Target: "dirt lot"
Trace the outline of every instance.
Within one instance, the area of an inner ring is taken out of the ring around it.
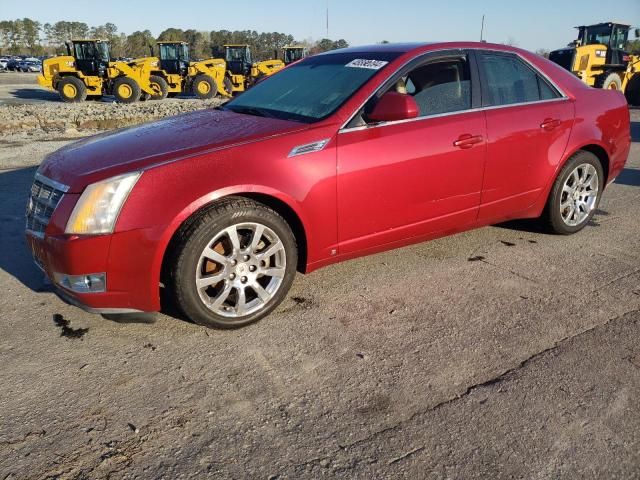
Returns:
[[[298,278],[288,299],[266,321],[239,331],[211,331],[162,314],[154,322],[117,323],[63,304],[50,290],[32,263],[23,241],[23,213],[33,173],[45,154],[70,141],[62,134],[0,136],[0,228],[0,478],[288,478],[639,478],[640,466],[640,111],[633,111],[633,149],[627,169],[607,191],[593,224],[572,238],[540,234],[531,223],[516,223],[486,228],[337,265]]]

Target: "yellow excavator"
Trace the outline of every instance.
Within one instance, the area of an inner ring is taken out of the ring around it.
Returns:
[[[66,43],[67,55],[55,57],[44,60],[41,73],[37,78],[39,85],[58,92],[62,101],[70,103],[82,102],[87,99],[99,99],[104,95],[114,95],[117,101],[123,103],[132,103],[138,101],[142,94],[158,95],[149,79],[150,75],[146,61],[142,59],[137,59],[130,62],[116,61],[111,61],[109,41],[99,39],[77,39]]]
[[[244,91],[261,79],[271,75],[284,68],[286,64],[281,60],[269,60],[257,62],[253,61],[251,49],[249,45],[243,44],[224,45],[224,59],[226,63],[227,74],[232,82],[232,92],[240,92]]]
[[[580,78],[587,84],[596,88],[613,89],[624,93],[629,103],[636,105],[640,104],[640,56],[629,54],[626,49],[631,25],[614,22],[605,22],[596,24],[576,27],[578,31],[578,38],[565,48],[552,51],[549,56],[550,60],[573,73]],[[635,29],[636,38],[640,37],[640,29]]]
[[[153,57],[153,48],[151,48],[151,57],[146,57],[145,62],[148,66],[144,69],[150,73],[149,81],[157,93],[150,95],[150,99],[163,99],[169,96],[174,96],[182,93],[193,92],[198,98],[205,99],[212,98],[219,94],[226,97],[230,97],[233,89],[231,81],[226,71],[226,62],[222,59],[211,59],[200,61],[190,61],[189,44],[181,41],[157,42],[158,57]]]
[[[284,64],[287,65],[296,62],[305,58],[309,55],[309,51],[307,47],[303,46],[295,45],[284,46],[283,50]]]

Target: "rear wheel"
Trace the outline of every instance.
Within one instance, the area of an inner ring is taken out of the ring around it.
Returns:
[[[85,85],[80,78],[68,76],[70,77],[65,77],[58,82],[57,89],[62,100],[67,103],[76,103],[84,101],[87,97],[87,90]]]
[[[604,175],[602,166],[598,158],[590,152],[580,151],[573,155],[562,169],[555,181],[548,199],[543,218],[550,230],[556,233],[565,235],[575,233],[584,228],[592,218],[599,203],[604,185]]]
[[[596,87],[604,89],[622,91],[622,83],[621,78],[619,74],[615,72],[605,72],[604,74],[600,75],[596,81]]]
[[[167,98],[168,92],[168,84],[163,77],[155,75],[151,75],[150,80],[151,87],[155,93],[150,96],[151,100],[161,100]]]
[[[297,263],[297,250],[295,238],[288,224],[279,214],[264,205],[243,198],[231,197],[220,202],[192,221],[178,235],[173,248],[173,258],[167,269],[169,278],[167,284],[179,308],[193,321],[204,326],[222,328],[237,328],[257,321],[269,314],[286,296],[295,275]]]
[[[196,96],[201,99],[209,99],[214,98],[217,94],[217,86],[215,80],[211,77],[204,74],[200,74],[196,76],[193,82],[193,91]]]
[[[141,95],[141,91],[140,87],[136,81],[127,77],[120,77],[115,80],[113,87],[113,94],[119,103],[132,103],[137,102]]]

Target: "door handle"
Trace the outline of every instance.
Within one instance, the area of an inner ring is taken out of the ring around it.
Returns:
[[[476,135],[474,136],[469,134],[465,134],[460,136],[457,140],[453,142],[454,146],[459,148],[466,149],[470,148],[474,145],[483,142],[483,137],[480,135]]]
[[[561,121],[557,119],[546,118],[540,125],[541,128],[547,131],[550,131],[556,128],[561,125]]]

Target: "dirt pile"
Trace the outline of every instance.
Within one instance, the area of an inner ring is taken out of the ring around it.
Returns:
[[[141,123],[165,117],[196,110],[215,107],[225,102],[221,99],[204,100],[190,99],[181,99],[166,101],[151,101],[132,104],[122,104],[103,102],[86,102],[79,104],[68,104],[60,103],[13,105],[0,107],[0,135],[6,135],[18,133],[70,133],[86,131],[107,130]]]

